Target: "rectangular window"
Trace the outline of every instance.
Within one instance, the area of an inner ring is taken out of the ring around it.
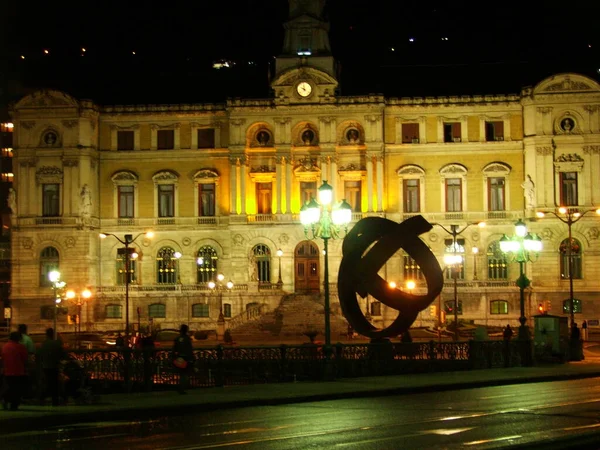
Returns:
[[[316,182],[300,182],[300,187],[301,201],[303,205],[310,201],[313,197],[316,199],[317,195],[317,191]]]
[[[152,304],[148,306],[149,319],[150,318],[165,318],[166,316],[166,306],[163,304]]]
[[[13,149],[9,147],[7,147],[1,149],[1,156],[4,158],[12,158],[13,156]]]
[[[223,313],[224,317],[229,318],[233,317],[232,316],[232,305],[228,303],[224,303],[223,306]]]
[[[46,217],[56,217],[60,215],[60,184],[42,184],[42,215]]]
[[[402,123],[402,143],[405,144],[415,143],[419,143],[419,123]]]
[[[0,181],[5,182],[13,182],[14,174],[9,172],[10,173],[1,173],[0,176]]]
[[[403,182],[404,190],[403,194],[404,200],[404,213],[416,213],[420,212],[420,196],[419,185],[420,183],[418,179],[404,179]]]
[[[118,319],[122,318],[122,309],[121,305],[106,305],[105,310],[107,320],[108,319]]]
[[[443,127],[444,133],[444,142],[461,142],[461,122],[452,122],[450,123],[444,123]]]
[[[490,302],[490,314],[508,314],[508,302],[503,300],[495,300]]]
[[[272,214],[272,183],[256,183],[256,194],[257,210],[257,214]]]
[[[198,215],[202,217],[211,216],[215,216],[215,183],[202,183],[198,185],[199,192],[198,193],[199,204],[198,207]]]
[[[198,129],[197,132],[198,149],[207,148],[215,148],[215,129]]]
[[[158,209],[159,217],[174,217],[174,185],[170,184],[163,184],[158,186]]]
[[[174,149],[174,130],[157,130],[157,150],[170,149]]]
[[[209,305],[200,303],[198,304],[194,304],[192,307],[192,316],[196,318],[208,318],[209,316]]]
[[[118,218],[134,218],[134,186],[118,186]]]
[[[485,122],[486,141],[504,141],[504,121],[491,121],[489,122]]]
[[[134,131],[117,131],[117,150],[134,150]]]
[[[357,212],[361,212],[361,181],[345,181],[344,186],[345,200],[349,203],[352,208],[352,211]]]
[[[447,178],[446,181],[446,212],[462,212],[462,191],[461,187],[462,181],[460,178]]]
[[[578,185],[577,172],[561,172],[560,175],[561,192],[560,205],[563,206],[578,206]]]
[[[381,316],[381,303],[377,301],[375,301],[370,304],[370,310],[371,316]]]
[[[492,177],[488,179],[488,211],[505,211],[505,179],[502,177]]]

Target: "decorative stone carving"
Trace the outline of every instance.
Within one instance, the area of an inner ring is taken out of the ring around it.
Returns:
[[[152,177],[152,178],[155,183],[159,183],[165,181],[177,182],[178,181],[178,177],[174,172],[170,171],[162,171],[157,173]]]
[[[189,246],[191,243],[191,239],[188,237],[184,237],[182,240],[182,244],[185,246]]]
[[[24,127],[23,128],[28,130],[31,129],[35,126],[36,122],[32,120],[24,120],[19,122],[20,126]]]
[[[506,165],[507,164],[497,162],[493,162],[484,167],[483,172],[484,173],[489,173],[498,174],[500,173],[505,174],[509,174],[511,170],[510,166]]]
[[[33,239],[29,237],[25,237],[23,238],[22,239],[22,244],[23,248],[27,249],[31,249],[33,246]]]
[[[579,162],[579,161],[583,162],[583,158],[580,155],[576,154],[561,154],[554,160],[557,162]]]
[[[471,235],[471,237],[472,241],[477,242],[480,240],[480,234],[477,232],[473,232]]]
[[[593,227],[589,229],[587,233],[587,236],[589,240],[596,240],[598,239],[600,235],[600,231],[599,228],[595,227]]]
[[[59,145],[59,136],[57,132],[53,129],[47,129],[42,133],[41,144],[43,146],[51,147],[55,147]]]
[[[214,181],[214,180],[219,178],[219,174],[213,170],[209,169],[202,169],[197,172],[196,173],[193,178],[196,181],[203,181],[207,180]]]
[[[547,114],[552,112],[552,107],[537,107],[537,112],[543,114]]]
[[[320,121],[326,124],[335,123],[336,119],[337,119],[336,116],[320,116],[318,117],[319,121]]]
[[[235,119],[231,119],[230,122],[233,126],[240,126],[246,123],[246,119],[241,118],[237,118]]]
[[[233,241],[233,245],[237,247],[241,247],[244,243],[245,240],[241,234],[236,234],[235,236],[234,234],[232,241]]]
[[[439,238],[437,234],[435,233],[430,233],[429,232],[428,237],[431,243],[432,242],[437,242]]]
[[[88,185],[84,184],[81,189],[80,194],[79,212],[81,217],[88,218],[91,216],[92,206],[91,191]]]
[[[290,238],[289,237],[286,233],[282,233],[279,237],[279,243],[282,245],[287,245],[289,241]]]
[[[583,153],[586,154],[600,154],[600,145],[590,145],[586,146],[583,146]]]
[[[120,171],[113,175],[110,179],[116,184],[137,184],[138,178],[136,174],[132,172],[128,171]]]
[[[151,243],[151,240],[147,238],[144,238],[142,241],[142,245],[145,247],[149,247]]]
[[[62,92],[54,90],[44,90],[33,93],[22,100],[18,102],[15,108],[16,110],[26,107],[42,107],[65,106],[78,106],[78,102],[66,94]]]
[[[17,214],[17,207],[16,190],[12,188],[9,188],[8,196],[7,199],[7,203],[9,207],[11,210],[11,214],[14,216],[18,215]]]
[[[592,114],[599,111],[600,110],[600,106],[598,105],[585,105],[584,108],[585,111],[591,114]]]
[[[400,167],[397,172],[398,176],[409,175],[420,175],[424,177],[425,173],[424,169],[419,166],[415,165],[407,165]]]
[[[36,180],[38,184],[51,183],[62,183],[63,177],[63,171],[59,167],[53,166],[41,166],[36,172]]]
[[[267,165],[261,165],[259,166],[253,167],[249,170],[251,174],[262,173],[275,173],[276,169]]]
[[[377,114],[369,114],[364,116],[365,120],[369,122],[373,123],[377,122],[381,120],[381,115]]]
[[[78,120],[62,120],[62,125],[67,128],[71,128],[75,127],[78,123]]]
[[[237,165],[239,158],[240,157],[234,156],[230,157],[229,158],[230,165]]]
[[[536,200],[535,185],[532,180],[530,175],[527,175],[526,180],[520,185],[524,190],[524,196],[526,200],[526,208],[529,210],[535,209],[536,205]]]
[[[79,165],[79,160],[75,159],[64,159],[63,162],[63,166],[66,167],[78,167]]]
[[[539,156],[540,155],[544,156],[553,154],[553,147],[551,146],[539,146],[537,147],[536,148],[536,152]]]
[[[273,119],[275,123],[276,123],[280,125],[285,125],[289,123],[291,123],[292,119],[291,117],[277,117]]]
[[[541,232],[542,239],[547,241],[552,239],[553,235],[554,234],[552,230],[548,228],[546,228]]]
[[[339,170],[340,172],[349,171],[362,171],[366,170],[365,168],[360,166],[360,165],[354,163],[350,163],[345,165],[340,166]]]
[[[74,237],[69,237],[65,238],[64,244],[66,248],[71,248],[75,247],[76,241]]]
[[[567,91],[584,90],[589,90],[592,88],[585,83],[578,81],[572,81],[569,77],[565,77],[565,79],[559,82],[548,85],[544,91],[545,92]]]

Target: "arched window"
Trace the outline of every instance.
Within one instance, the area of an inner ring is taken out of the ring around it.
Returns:
[[[210,281],[216,281],[218,256],[216,250],[210,246],[203,246],[198,250],[196,259],[197,267],[197,283],[206,283]]]
[[[572,279],[582,279],[581,243],[576,239],[572,238],[571,241],[570,256],[569,253],[568,238],[561,242],[559,251],[561,255],[560,262],[560,271],[562,279],[570,279],[569,264],[569,255],[571,259],[571,263]]]
[[[492,300],[490,303],[490,314],[508,314],[508,302],[504,300]]]
[[[197,304],[192,305],[192,317],[197,318],[208,318],[209,316],[209,304],[199,303]]]
[[[498,241],[493,241],[489,246],[487,250],[487,257],[488,279],[493,280],[504,280],[508,278],[507,267],[508,267],[507,260],[506,256],[500,251],[500,246]]]
[[[418,281],[424,279],[423,274],[421,269],[413,258],[409,255],[403,255],[404,263],[404,267],[403,272],[404,276],[404,280],[408,281],[409,280]]]
[[[447,280],[454,279],[454,275],[456,275],[456,278],[460,280],[464,280],[465,276],[465,247],[464,249],[465,240],[461,238],[457,238],[455,244],[453,239],[445,239],[445,254],[455,254],[461,257],[461,263],[452,266],[448,266],[445,271]]]
[[[178,281],[178,259],[181,255],[173,249],[169,247],[163,247],[158,252],[156,261],[157,277],[157,284],[176,284]]]
[[[107,319],[118,319],[122,318],[122,306],[120,305],[114,304],[110,304],[105,306],[105,315]]]
[[[48,277],[49,273],[52,271],[58,270],[59,266],[59,254],[57,249],[53,247],[46,247],[41,251],[40,256],[40,286],[44,287],[48,287],[52,286],[52,284]]]
[[[263,282],[271,282],[271,252],[269,247],[263,244],[259,244],[253,247],[253,252],[254,260],[256,261],[257,269],[257,273],[258,281]]]
[[[166,306],[163,304],[156,303],[154,304],[150,304],[148,307],[148,314],[149,318],[166,318]]]
[[[116,262],[117,276],[117,285],[125,285],[126,279],[127,264],[126,259],[127,250],[129,254],[129,272],[130,274],[129,283],[136,283],[137,279],[136,275],[137,271],[137,263],[136,258],[134,258],[136,251],[134,248],[129,247],[126,249],[125,247],[117,249],[117,258]]]

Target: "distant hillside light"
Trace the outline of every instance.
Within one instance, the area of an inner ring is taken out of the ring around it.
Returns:
[[[45,49],[44,50],[44,54],[49,54],[49,50]]]
[[[25,56],[23,55],[21,55],[21,59],[24,60],[25,58]]]

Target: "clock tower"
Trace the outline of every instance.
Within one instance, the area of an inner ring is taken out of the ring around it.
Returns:
[[[332,56],[328,34],[329,30],[329,24],[323,17],[323,11],[326,0],[289,0],[289,20],[284,24],[285,34],[282,52],[276,59],[275,76],[271,85],[275,92],[275,96],[281,100],[314,101],[320,101],[324,98],[332,98],[337,87],[335,60]]]

